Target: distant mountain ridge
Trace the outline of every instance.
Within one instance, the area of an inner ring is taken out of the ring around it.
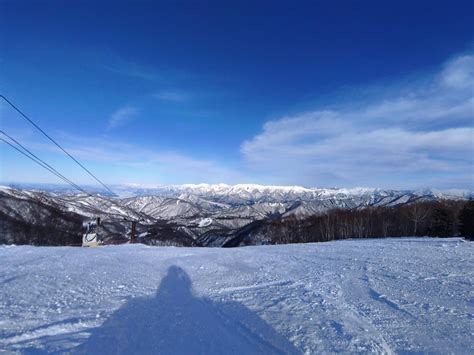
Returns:
[[[117,194],[117,197],[129,197],[145,195],[154,195],[175,196],[183,193],[187,193],[199,196],[220,196],[239,195],[254,198],[265,196],[297,196],[314,198],[318,197],[349,196],[360,196],[374,194],[411,194],[432,196],[438,198],[459,199],[470,198],[474,196],[474,192],[467,189],[444,189],[428,188],[412,190],[408,189],[401,190],[395,189],[387,189],[368,187],[338,188],[340,187],[326,188],[277,185],[243,184],[239,184],[231,185],[222,183],[218,184],[206,184],[208,183],[193,184],[145,185],[132,183],[130,184],[111,185],[112,190]],[[77,191],[67,185],[57,184],[40,184],[12,183],[4,186],[21,189],[63,193],[76,193]],[[99,193],[106,196],[111,195],[99,186],[84,186],[86,190],[92,193]]]
[[[18,226],[28,226],[32,228],[38,223],[46,226],[48,217],[53,213],[58,219],[57,226],[67,226],[70,220],[83,220],[99,216],[104,220],[104,232],[111,238],[126,239],[131,219],[139,221],[138,233],[152,244],[165,240],[171,244],[186,245],[223,246],[238,234],[246,233],[262,221],[292,218],[302,219],[313,215],[317,215],[336,208],[353,210],[371,206],[378,207],[383,206],[388,207],[420,201],[453,200],[464,200],[472,197],[472,192],[463,190],[440,190],[428,189],[416,191],[388,190],[373,188],[334,188],[328,189],[293,186],[269,186],[250,184],[231,185],[187,184],[183,185],[147,186],[129,185],[111,186],[120,197],[111,197],[98,190],[96,195],[89,196],[59,185],[40,185],[30,186],[0,187],[0,218],[5,221],[2,232],[7,242],[15,239],[14,231],[18,230]],[[81,235],[80,227],[76,232]]]

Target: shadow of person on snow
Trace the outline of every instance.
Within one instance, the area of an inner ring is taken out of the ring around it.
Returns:
[[[232,354],[277,353],[298,354],[302,353],[257,315],[238,302],[215,303],[208,299],[195,297],[192,292],[192,282],[184,270],[176,266],[171,266],[162,281],[154,297],[132,299],[119,309],[99,327],[93,330],[87,341],[74,350],[73,353],[128,354]]]

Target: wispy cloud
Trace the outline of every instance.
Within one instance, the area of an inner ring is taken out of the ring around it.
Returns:
[[[160,76],[155,68],[150,66],[139,64],[133,61],[126,60],[120,57],[116,56],[112,56],[100,66],[109,71],[120,75],[125,76],[132,78],[150,81],[160,79]]]
[[[138,115],[139,111],[136,107],[129,106],[125,106],[115,111],[110,117],[108,123],[108,127],[107,127],[109,130],[124,125],[134,117]]]
[[[183,91],[179,90],[170,90],[166,91],[162,91],[158,92],[153,95],[156,99],[163,101],[173,102],[177,103],[181,103],[189,100],[190,96],[189,94]]]
[[[153,184],[162,183],[193,183],[200,182],[219,183],[223,182],[236,183],[246,180],[244,174],[238,170],[211,159],[202,158],[171,150],[155,150],[129,143],[101,137],[85,137],[75,136],[62,132],[60,136],[61,140],[67,143],[65,147],[72,154],[87,165],[96,164],[107,171],[100,176],[109,183],[149,183]],[[36,145],[35,148],[62,156],[62,152],[54,146],[48,145]],[[111,174],[114,170],[117,174]]]
[[[155,84],[157,83],[171,86],[176,85],[200,78],[202,79],[202,76],[195,73],[157,64],[152,65],[129,58],[122,57],[115,54],[98,53],[100,54],[95,54],[94,58],[98,57],[101,58],[100,67],[112,73],[125,77]]]
[[[452,59],[439,71],[419,84],[405,85],[390,93],[391,97],[378,100],[376,98],[362,106],[349,100],[340,103],[341,109],[319,110],[269,121],[264,125],[261,133],[242,144],[241,151],[247,164],[262,175],[276,176],[284,182],[296,182],[317,185],[339,185],[384,184],[410,187],[429,183],[435,177],[440,185],[443,178],[452,181],[453,177],[466,181],[470,176],[472,185],[474,157],[474,100],[472,86],[474,82],[474,55],[465,55]]]

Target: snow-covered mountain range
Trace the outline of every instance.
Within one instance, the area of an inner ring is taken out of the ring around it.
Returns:
[[[277,186],[253,184],[238,184],[234,185],[222,184],[203,184],[161,185],[141,185],[135,184],[117,185],[113,187],[119,196],[133,196],[151,194],[176,196],[180,194],[189,194],[214,199],[225,199],[229,201],[232,199],[249,202],[254,201],[270,200],[279,202],[297,199],[305,200],[331,198],[360,197],[391,195],[413,194],[418,195],[427,195],[440,198],[464,198],[472,196],[472,191],[460,189],[448,189],[442,190],[438,189],[400,190],[365,187],[343,188],[320,188],[314,187],[310,188],[299,186]]]
[[[4,187],[0,188],[0,216],[3,221],[0,231],[7,242],[12,238],[12,225],[17,227],[19,223],[34,225],[43,224],[47,227],[52,213],[62,221],[56,222],[59,226],[71,219],[81,220],[100,216],[103,220],[106,233],[114,238],[126,238],[130,220],[140,221],[138,233],[153,240],[172,238],[179,245],[198,245],[221,246],[234,236],[241,229],[255,222],[268,219],[303,218],[336,208],[347,209],[358,209],[370,206],[392,206],[411,203],[415,201],[430,201],[442,199],[466,199],[472,197],[472,192],[463,190],[440,190],[428,189],[416,191],[400,190],[388,190],[373,188],[307,188],[296,186],[269,186],[250,184],[230,185],[188,184],[184,185],[150,186],[128,185],[112,186],[118,196],[108,196],[102,192],[91,188],[87,190],[96,193],[89,195],[75,193],[64,186],[46,185]]]

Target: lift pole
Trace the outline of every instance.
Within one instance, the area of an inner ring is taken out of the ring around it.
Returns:
[[[136,223],[137,223],[136,221],[132,221],[131,231],[130,238],[130,243],[136,243]]]

